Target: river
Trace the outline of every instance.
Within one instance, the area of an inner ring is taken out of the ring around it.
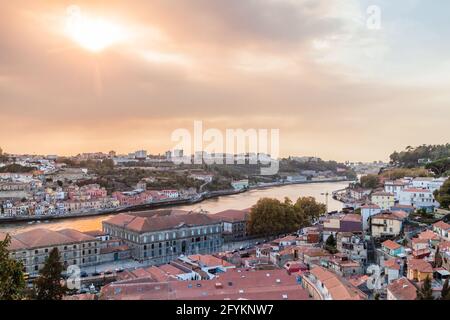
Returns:
[[[176,206],[177,209],[190,210],[205,210],[212,214],[229,209],[245,209],[251,207],[261,198],[266,197],[275,198],[282,200],[287,197],[294,201],[301,196],[312,196],[322,203],[326,203],[326,197],[323,193],[329,193],[328,200],[328,211],[342,210],[343,204],[333,199],[331,193],[334,191],[348,187],[348,182],[334,182],[332,183],[316,183],[291,185],[254,190],[243,193],[206,200],[200,203],[194,205]],[[38,228],[45,228],[53,230],[57,230],[67,228],[73,228],[81,231],[100,230],[102,227],[101,222],[111,217],[113,215],[104,215],[93,217],[66,219],[32,224],[24,223],[6,224],[0,226],[0,232],[7,232],[12,234]]]

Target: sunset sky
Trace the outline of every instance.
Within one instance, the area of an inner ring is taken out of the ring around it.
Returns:
[[[450,139],[450,1],[444,0],[167,0],[94,1],[0,0],[0,147],[8,153],[70,154],[114,150],[125,153],[144,148],[154,154],[165,152],[173,146],[169,135],[177,128],[192,129],[194,120],[202,120],[206,128],[280,128],[280,155],[306,155],[338,160],[386,160],[391,152],[412,145],[447,143]],[[381,8],[381,30],[367,28],[367,9],[372,4]],[[83,24],[72,19],[76,9],[82,10]]]

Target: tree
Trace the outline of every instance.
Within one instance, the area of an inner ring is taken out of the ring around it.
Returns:
[[[10,258],[8,248],[11,242],[11,238],[8,233],[2,242],[0,240],[0,300],[17,300],[22,299],[24,295],[25,285],[25,281],[23,273],[23,267],[22,263]]]
[[[276,199],[263,198],[258,201],[256,205],[252,207],[248,226],[250,234],[267,236],[274,235],[296,231],[309,222],[311,216],[316,215],[321,213],[323,208],[316,208],[315,199],[313,203],[309,198],[306,202],[298,201],[295,206],[289,198],[285,198],[284,203]]]
[[[374,189],[379,186],[379,177],[376,175],[372,175],[372,174],[370,175],[362,176],[360,180],[360,183],[363,188]]]
[[[298,216],[303,218],[309,223],[318,218],[322,215],[326,213],[326,205],[322,204],[323,203],[318,203],[314,197],[301,197],[297,199],[297,200],[294,206],[295,211]]]
[[[62,274],[64,267],[60,261],[60,255],[58,249],[54,248],[50,253],[48,258],[47,258],[38,278],[35,282],[33,293],[33,298],[40,300],[61,300],[64,295],[69,291],[66,286],[61,284]]]
[[[436,268],[438,268],[442,267],[442,262],[443,264],[441,253],[440,255],[440,250],[438,246],[435,253],[435,257],[434,266]]]
[[[450,294],[449,279],[447,278],[444,283],[443,286],[441,293],[441,300],[450,300]]]
[[[441,207],[446,208],[450,208],[450,179],[449,177],[444,183],[439,190],[436,190],[434,194],[435,198],[439,203]]]
[[[434,173],[439,176],[441,176],[450,169],[450,159],[448,158],[444,158],[446,159],[441,159],[433,162],[426,165],[426,169],[430,169]]]
[[[249,226],[249,230],[251,234],[268,236],[273,235],[279,234],[286,231],[286,220],[285,222],[286,215],[285,208],[281,202],[277,199],[263,198],[258,201],[256,205],[252,207],[250,215]]]
[[[431,280],[429,276],[427,276],[420,289],[417,290],[417,300],[434,300],[431,282]]]
[[[333,254],[337,252],[336,247],[336,240],[332,234],[327,238],[325,245],[325,249],[331,253]]]

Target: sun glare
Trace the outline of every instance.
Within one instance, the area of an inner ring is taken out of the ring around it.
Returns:
[[[82,14],[79,10],[72,8],[66,23],[66,33],[72,40],[82,47],[92,52],[100,52],[109,47],[117,44],[125,40],[126,36],[124,29],[119,25],[102,18],[92,18]]]

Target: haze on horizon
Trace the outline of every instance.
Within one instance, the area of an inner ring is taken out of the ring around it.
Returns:
[[[5,152],[67,155],[86,152],[115,150],[124,153],[140,149],[149,150],[152,154],[163,153],[172,147],[171,132],[178,128],[192,129],[194,120],[202,120],[207,128],[256,128],[280,128],[280,154],[317,156],[325,159],[362,161],[387,160],[390,153],[412,145],[448,143],[450,139],[449,121],[450,117],[450,40],[449,1],[401,0],[248,0],[244,1],[210,0],[134,0],[125,2],[116,0],[78,0],[64,1],[0,0],[0,146]],[[367,8],[373,4],[381,8],[381,30],[367,29]],[[79,8],[87,19],[85,23],[68,25],[69,8]]]

